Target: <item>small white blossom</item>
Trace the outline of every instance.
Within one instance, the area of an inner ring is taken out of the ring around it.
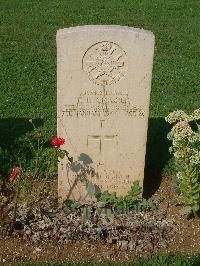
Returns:
[[[174,138],[178,140],[181,140],[188,137],[192,135],[193,133],[192,129],[188,123],[189,122],[183,121],[178,122],[173,128],[172,127],[171,133]]]
[[[195,109],[191,116],[193,120],[200,120],[200,109],[196,109],[196,111]]]
[[[188,210],[187,213],[196,213],[200,208],[200,193],[197,191],[200,191],[199,175],[200,173],[200,126],[197,120],[200,120],[200,109],[196,109],[191,115],[187,115],[187,114],[180,110],[172,113],[167,117],[166,116],[166,121],[170,123],[176,123],[171,130],[167,135],[168,139],[172,141],[172,147],[170,147],[169,151],[174,153],[174,156],[177,168],[177,172],[176,174],[178,181],[179,191],[180,189],[179,202]],[[196,126],[193,131],[188,122],[196,122]]]
[[[171,113],[165,118],[166,122],[171,123],[169,124],[174,123],[178,121],[188,121],[189,117],[185,112],[181,110],[176,110],[178,111],[175,111]]]
[[[190,157],[190,163],[193,165],[200,165],[200,150],[194,149],[192,151],[192,155]]]
[[[198,132],[197,132],[194,134],[188,137],[188,141],[191,143],[200,142],[200,131]]]

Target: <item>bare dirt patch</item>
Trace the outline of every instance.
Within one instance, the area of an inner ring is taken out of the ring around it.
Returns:
[[[11,235],[8,234],[9,228],[11,221],[12,204],[2,204],[1,211],[0,257],[0,262],[22,262],[30,260],[39,261],[64,261],[68,260],[73,261],[102,261],[106,260],[115,261],[126,261],[134,258],[137,256],[147,256],[162,251],[174,254],[177,251],[188,253],[195,252],[200,255],[200,222],[199,218],[187,220],[186,218],[180,215],[178,207],[175,206],[176,193],[174,189],[170,178],[166,177],[162,181],[161,185],[158,191],[152,196],[151,200],[157,205],[157,209],[146,212],[133,212],[119,216],[115,218],[97,217],[97,219],[84,220],[79,211],[71,211],[66,207],[58,207],[55,198],[57,185],[57,181],[52,181],[49,187],[51,192],[50,195],[33,204],[31,208],[26,204],[21,204],[18,213],[18,219],[14,229]],[[2,200],[4,196],[2,193]]]

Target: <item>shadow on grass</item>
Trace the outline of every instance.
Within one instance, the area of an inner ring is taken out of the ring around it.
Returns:
[[[30,149],[30,145],[27,141],[26,137],[27,133],[31,133],[34,129],[28,118],[11,118],[7,119],[0,119],[0,160],[1,164],[0,173],[1,176],[7,176],[14,165],[19,165],[20,160],[29,161],[33,160],[33,153]],[[162,171],[170,157],[168,150],[169,148],[169,143],[167,139],[167,134],[170,130],[170,125],[165,122],[164,118],[150,118],[149,121],[147,143],[146,160],[145,167],[144,190],[143,197],[148,198],[156,192],[160,185],[162,176]],[[41,119],[35,119],[34,124],[36,128],[40,127],[44,121]]]
[[[148,198],[152,196],[156,191],[159,187],[161,182],[163,169],[166,165],[170,157],[169,150],[170,143],[167,138],[167,135],[170,130],[171,126],[166,122],[165,122],[164,118],[150,118],[149,120],[147,140],[146,160],[145,167],[144,188],[143,197]]]
[[[32,155],[29,150],[24,144],[23,140],[28,132],[32,132],[34,130],[33,125],[29,122],[29,118],[9,118],[5,119],[0,119],[0,160],[1,164],[0,173],[1,176],[7,176],[14,163],[17,163],[17,158],[19,154],[19,153],[23,154],[24,158],[28,158],[31,159]],[[34,119],[34,124],[36,128],[37,128],[43,124],[43,120],[41,119]]]

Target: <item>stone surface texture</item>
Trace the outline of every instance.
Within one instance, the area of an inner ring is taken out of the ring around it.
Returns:
[[[66,159],[60,160],[58,172],[58,194],[62,200],[68,198],[79,200],[88,199],[86,187],[90,181],[103,191],[115,192],[119,195],[125,195],[130,189],[133,182],[137,180],[143,185],[148,120],[154,45],[154,34],[148,31],[122,26],[82,26],[57,30],[57,118],[58,136],[66,138],[66,142],[63,148],[67,150],[74,159],[72,165]]]

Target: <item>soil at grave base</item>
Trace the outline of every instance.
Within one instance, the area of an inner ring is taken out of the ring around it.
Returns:
[[[45,243],[34,244],[29,241],[25,241],[20,235],[20,230],[18,235],[16,232],[11,238],[4,238],[0,234],[0,262],[7,262],[7,263],[27,261],[31,259],[35,261],[64,261],[68,260],[73,261],[96,261],[100,262],[105,260],[116,261],[126,261],[136,258],[134,251],[119,249],[115,244],[106,244],[103,240],[95,241],[84,238],[80,241],[68,244],[58,244],[54,241],[45,242]],[[152,198],[153,199],[158,202],[158,209],[164,212],[167,219],[171,220],[172,219],[176,221],[176,226],[177,228],[173,242],[169,243],[166,249],[158,250],[163,251],[174,254],[177,250],[178,251],[190,254],[192,251],[200,255],[200,222],[198,218],[189,220],[179,214],[178,208],[173,204],[176,197],[176,193],[174,189],[170,178],[166,177],[162,181],[161,186]],[[56,182],[52,182],[51,187],[56,192]],[[152,254],[141,252],[140,256],[147,256]]]

